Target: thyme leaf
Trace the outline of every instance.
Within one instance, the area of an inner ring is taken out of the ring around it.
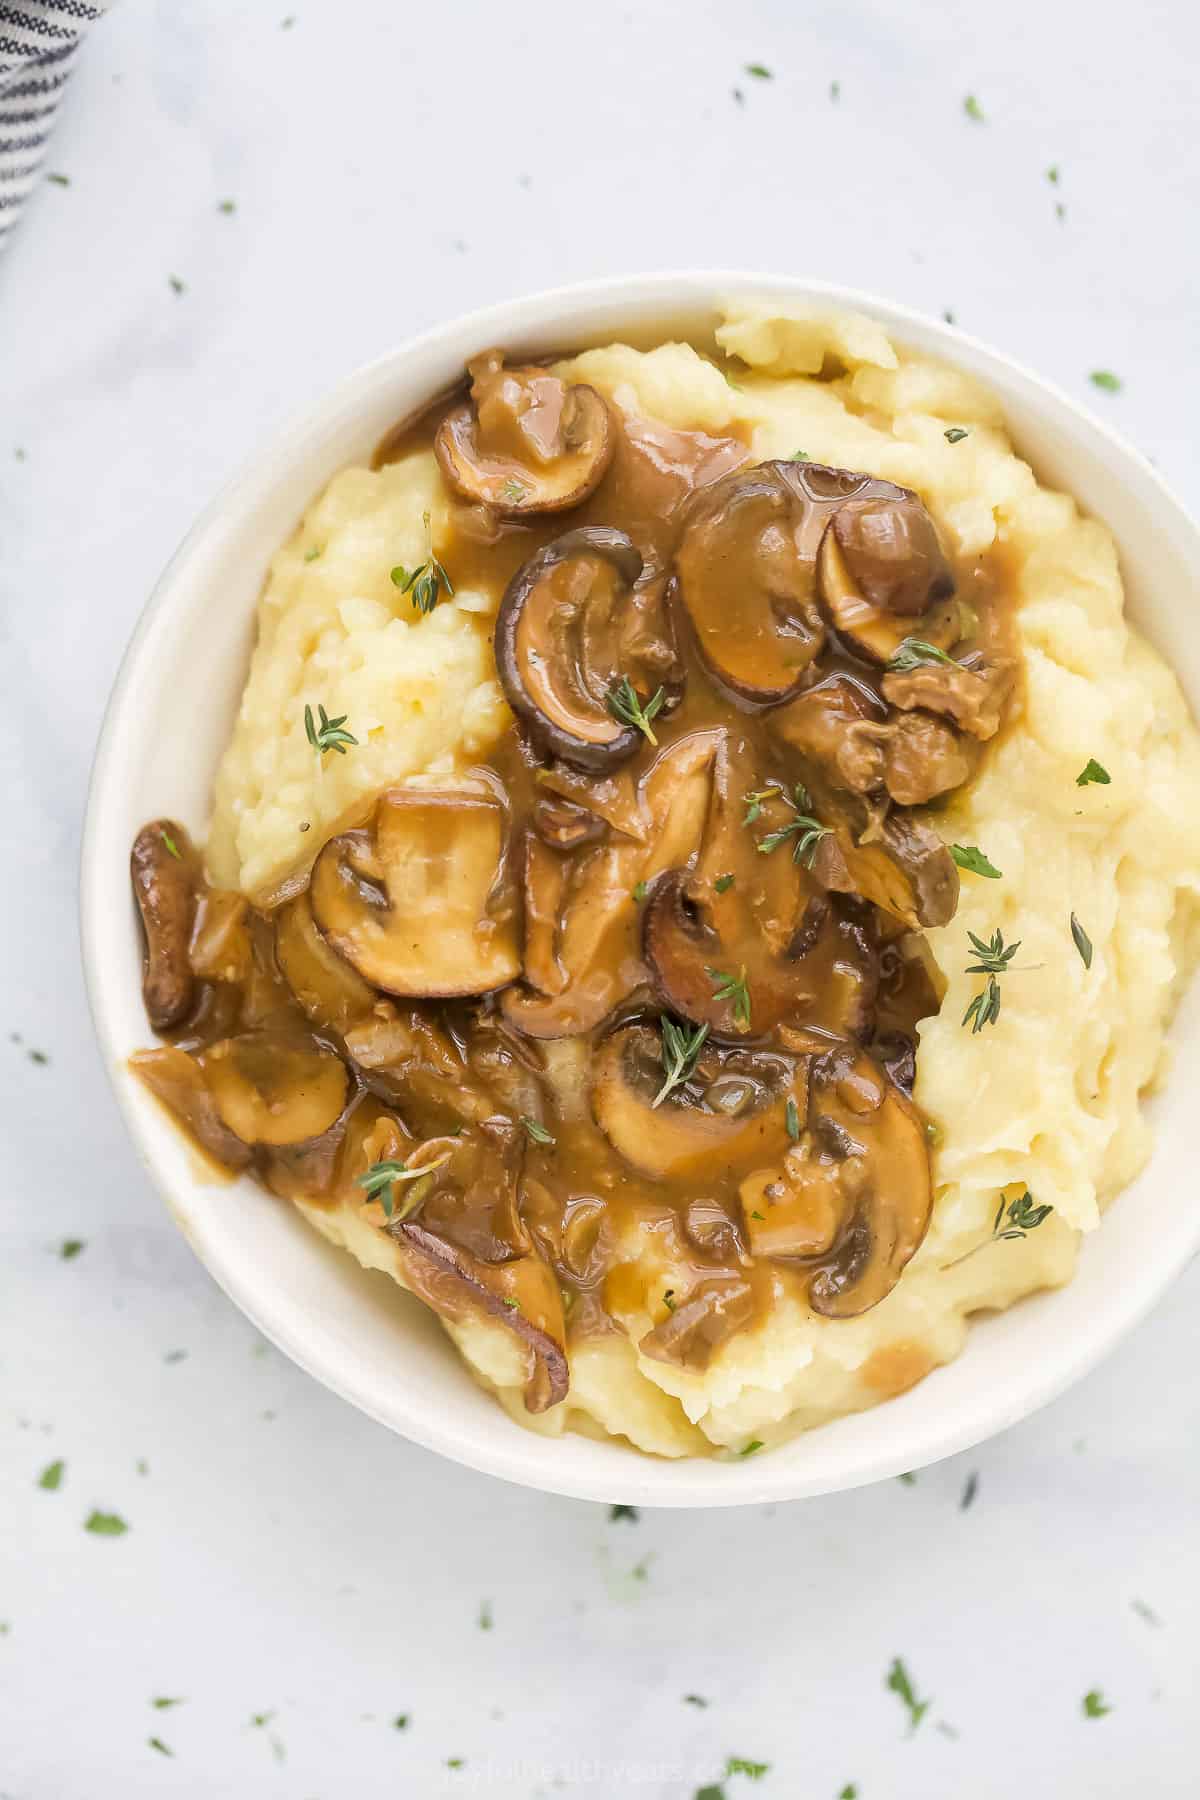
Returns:
[[[607,697],[608,710],[618,722],[641,731],[651,745],[657,746],[657,740],[650,724],[662,709],[666,699],[665,689],[661,686],[651,698],[643,703],[628,676],[623,676],[610,691]]]
[[[934,662],[956,667],[955,659],[938,647],[926,641],[911,637],[906,637],[885,665],[889,672],[910,672],[923,664]]]
[[[318,706],[319,726],[314,720],[311,706],[306,704],[304,714],[306,737],[320,757],[332,749],[344,756],[347,746],[357,746],[358,740],[344,728],[347,715],[329,718],[323,705]]]
[[[1076,785],[1082,787],[1092,783],[1107,785],[1111,782],[1111,777],[1107,770],[1094,758],[1090,758],[1082,771],[1076,778]]]
[[[1073,911],[1070,916],[1070,929],[1075,946],[1086,969],[1090,969],[1093,958],[1093,945],[1087,933]]]
[[[665,1015],[660,1019],[661,1045],[661,1060],[665,1078],[652,1104],[652,1109],[656,1109],[671,1092],[690,1078],[693,1072],[701,1049],[707,1037],[709,1028],[707,1024],[692,1028]]]
[[[706,972],[714,985],[714,1001],[729,1001],[735,1021],[744,1029],[748,1030],[751,1022],[751,1003],[744,965],[737,976],[706,966]]]

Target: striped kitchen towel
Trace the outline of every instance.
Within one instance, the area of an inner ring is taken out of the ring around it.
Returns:
[[[0,0],[0,249],[4,245],[36,180],[57,110],[82,37],[90,24],[106,10],[106,0]]]

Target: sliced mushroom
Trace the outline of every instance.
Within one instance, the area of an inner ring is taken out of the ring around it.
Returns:
[[[129,1066],[145,1085],[188,1131],[205,1152],[224,1165],[235,1170],[246,1168],[252,1158],[251,1148],[223,1121],[200,1067],[190,1054],[175,1047],[162,1047],[151,1050],[135,1052],[129,1059]]]
[[[355,1111],[362,1099],[362,1088],[352,1084],[342,1111],[324,1131],[312,1138],[270,1149],[265,1158],[263,1176],[269,1188],[282,1198],[299,1198],[311,1202],[336,1203],[338,1179],[344,1160],[348,1128]]]
[[[813,795],[815,810],[829,829],[816,846],[812,875],[831,891],[860,895],[913,930],[947,924],[956,911],[959,891],[959,872],[945,844],[933,829],[912,812],[897,810],[876,814],[858,797],[828,793]]]
[[[956,586],[930,514],[915,492],[880,480],[870,480],[865,491],[870,497],[852,497],[834,513],[832,532],[850,580],[872,607],[911,619],[952,596]]]
[[[917,708],[946,715],[960,729],[981,742],[991,738],[999,729],[1017,678],[1015,664],[1005,657],[989,661],[961,662],[950,666],[939,663],[927,664],[905,673],[890,673],[883,678],[883,694],[891,704],[905,710]]]
[[[288,1039],[270,1032],[244,1034],[216,1043],[196,1058],[221,1120],[245,1145],[275,1148],[301,1144],[320,1137],[341,1117],[348,1095],[348,1074],[340,1058],[306,1038]]]
[[[505,1325],[525,1344],[531,1359],[525,1404],[535,1412],[564,1398],[567,1388],[564,1324],[560,1292],[520,1216],[518,1185],[524,1149],[523,1133],[506,1118],[495,1117],[456,1137],[426,1142],[407,1156],[407,1169],[427,1167],[429,1177],[409,1187],[406,1199],[388,1216],[378,1201],[369,1202],[363,1212],[398,1244],[407,1282],[439,1315],[458,1325],[473,1317]],[[415,1206],[411,1197],[418,1185],[422,1191]]]
[[[801,1118],[807,1113],[807,1064],[772,1052],[707,1046],[691,1079],[655,1103],[665,1078],[661,1031],[657,1027],[635,1022],[617,1030],[603,1044],[594,1064],[592,1095],[593,1116],[610,1143],[630,1166],[655,1179],[699,1177],[717,1165],[723,1172],[784,1151],[788,1142],[787,1119],[789,1099]]]
[[[172,820],[158,820],[144,826],[135,838],[131,853],[131,878],[144,930],[146,950],[143,979],[143,997],[151,1027],[162,1032],[183,1022],[192,1006],[195,985],[189,954],[196,879],[194,859],[186,834]]]
[[[326,843],[314,866],[309,893],[313,917],[332,947],[370,984],[396,995],[463,995],[487,992],[510,982],[520,970],[512,902],[503,883],[507,825],[507,809],[491,786],[480,784],[442,791],[397,788],[381,795],[370,829],[350,831]]]
[[[907,637],[914,637],[946,651],[961,639],[962,611],[952,598],[939,597],[916,619],[868,599],[852,575],[840,543],[835,519],[834,528],[826,534],[819,556],[819,586],[823,609],[842,642],[855,654],[872,664],[887,664]],[[941,596],[944,590],[936,582],[933,589]]]
[[[462,1052],[428,1008],[414,1006],[401,1011],[389,1002],[379,1001],[368,1015],[345,1030],[344,1046],[367,1086],[390,1103],[403,1105],[419,1132],[431,1136],[465,1124],[477,1124],[497,1111],[495,1097],[473,1075]]]
[[[556,994],[538,994],[516,986],[503,993],[500,1004],[505,1017],[518,1031],[537,1038],[571,1037],[595,1028],[648,977],[640,953],[640,910],[634,888],[695,855],[707,814],[711,766],[721,738],[720,732],[697,732],[679,739],[659,754],[637,789],[639,838],[598,845],[575,856],[569,866],[554,956],[566,979]],[[540,966],[546,971],[546,956],[539,950]]]
[[[596,390],[584,384],[568,385],[542,367],[505,368],[501,351],[491,349],[467,364],[472,377],[471,398],[448,412],[436,434],[434,448],[442,473],[453,490],[466,501],[484,504],[505,520],[562,512],[580,504],[595,490],[608,468],[613,452],[613,435],[607,406]]]
[[[603,770],[631,757],[646,740],[641,731],[617,716],[611,703],[625,677],[646,704],[668,682],[677,692],[678,662],[665,613],[658,630],[648,629],[644,612],[632,603],[632,591],[643,567],[641,554],[626,535],[609,527],[591,526],[568,532],[538,551],[512,576],[495,622],[496,669],[507,697],[537,749],[586,770]]]
[[[677,553],[675,590],[690,623],[699,652],[712,675],[739,698],[760,704],[776,704],[794,691],[824,644],[826,634],[815,600],[814,570],[816,551],[829,514],[806,506],[775,462],[733,472],[698,492],[689,509],[687,527]]]
[[[973,752],[950,726],[925,711],[889,716],[886,707],[866,685],[849,674],[839,673],[827,677],[771,715],[772,730],[785,742],[819,764],[833,785],[864,796],[886,795],[901,805],[920,805],[966,782],[976,765]]]
[[[801,1023],[818,1019],[832,1031],[856,1034],[864,1028],[875,979],[875,953],[860,924],[842,916],[806,866],[816,844],[781,786],[753,791],[753,767],[725,738],[715,764],[711,806],[702,849],[693,869],[677,869],[653,886],[643,914],[643,953],[663,1006],[725,1037],[761,1036],[786,1020]]]
[[[725,1272],[703,1279],[673,1303],[665,1319],[639,1340],[638,1349],[642,1355],[696,1372],[703,1372],[722,1345],[752,1321],[756,1308],[753,1284],[743,1276]]]
[[[301,893],[278,909],[274,916],[276,957],[292,992],[309,1019],[321,1029],[340,1033],[369,1013],[377,995],[346,959],[337,954],[326,937],[316,928],[307,891]]]
[[[528,1372],[524,1396],[527,1411],[538,1414],[565,1399],[570,1387],[561,1294],[548,1266],[534,1254],[499,1266],[484,1264],[415,1221],[405,1220],[387,1229],[397,1246],[407,1284],[435,1313],[457,1327],[478,1320],[510,1332],[526,1350]]]
[[[812,1309],[828,1317],[851,1317],[874,1306],[890,1292],[925,1235],[933,1203],[927,1139],[921,1118],[909,1099],[864,1052],[841,1048],[818,1060],[813,1068],[806,1128],[776,1168],[759,1171],[742,1183],[741,1193],[747,1238],[754,1255],[818,1265],[808,1286]]]
[[[932,1209],[932,1188],[927,1137],[921,1117],[909,1099],[864,1054],[850,1060],[841,1054],[815,1075],[810,1125],[818,1156],[836,1161],[849,1215],[846,1230],[828,1263],[814,1275],[809,1288],[810,1303],[816,1312],[831,1318],[852,1317],[871,1308],[888,1295],[925,1236]]]

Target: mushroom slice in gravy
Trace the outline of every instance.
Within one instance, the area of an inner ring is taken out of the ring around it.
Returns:
[[[371,827],[332,838],[320,853],[312,873],[310,897],[314,920],[331,945],[367,982],[391,994],[448,996],[483,993],[504,986],[520,972],[515,923],[502,881],[507,839],[507,808],[493,787],[482,782],[453,790],[392,789],[380,797]]]
[[[627,603],[644,564],[641,555],[626,534],[609,528],[586,527],[563,534],[531,557],[510,581],[497,616],[495,646],[497,668],[506,696],[534,742],[546,752],[585,770],[602,770],[634,755],[644,735],[614,711],[614,699],[623,681],[630,681],[645,703],[657,692],[655,669],[675,661],[673,646],[663,642],[652,657],[640,638],[644,620]]]
[[[640,838],[603,843],[577,854],[564,874],[558,929],[552,940],[540,915],[540,882],[545,879],[540,855],[526,865],[527,883],[533,873],[536,885],[526,893],[526,981],[531,984],[540,976],[551,981],[553,991],[540,993],[518,987],[510,988],[500,999],[505,1018],[519,1031],[538,1039],[576,1035],[596,1029],[648,976],[640,954],[640,911],[637,889],[695,853],[707,811],[712,763],[721,740],[718,732],[697,732],[678,740],[655,758],[637,793]]]
[[[456,494],[469,501],[486,505],[502,518],[515,519],[565,511],[580,504],[593,492],[606,472],[613,454],[613,437],[606,403],[592,387],[581,384],[570,386],[540,367],[505,368],[502,351],[490,350],[470,362],[471,397],[448,412],[436,433],[434,447],[443,476]]]
[[[130,858],[132,882],[144,929],[145,953],[143,999],[151,1026],[160,1031],[181,1023],[192,1006],[194,979],[189,954],[193,909],[193,856],[185,833],[171,820],[158,820],[143,827],[136,836]]]
[[[787,1145],[787,1104],[790,1099],[802,1118],[807,1110],[807,1063],[774,1053],[707,1044],[687,1081],[662,1098],[664,1075],[661,1029],[634,1022],[619,1029],[606,1040],[595,1062],[592,1090],[593,1115],[613,1147],[629,1166],[650,1177],[703,1179],[716,1158],[724,1170],[743,1168],[756,1158],[783,1153]]]

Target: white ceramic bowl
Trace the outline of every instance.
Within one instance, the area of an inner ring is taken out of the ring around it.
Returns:
[[[719,272],[644,276],[577,285],[490,308],[426,333],[351,376],[243,471],[207,508],[160,579],[127,654],[104,722],[93,777],[82,859],[82,933],[87,979],[102,1052],[135,1143],[198,1257],[260,1330],[305,1369],[381,1423],[456,1461],[532,1487],[590,1499],[676,1506],[747,1504],[827,1493],[894,1475],[961,1450],[1020,1419],[1078,1378],[1143,1315],[1200,1244],[1186,1109],[1200,1079],[1200,1008],[1194,994],[1174,1025],[1176,1056],[1168,1090],[1152,1104],[1158,1146],[1149,1168],[1116,1202],[1086,1245],[1073,1283],[974,1324],[962,1356],[898,1399],[819,1429],[747,1462],[659,1461],[617,1444],[568,1435],[555,1442],[522,1430],[473,1381],[433,1317],[382,1275],[369,1275],[323,1241],[293,1210],[245,1179],[232,1186],[199,1183],[186,1142],[125,1068],[127,1054],[150,1038],[140,996],[141,946],[127,875],[130,840],[146,818],[169,813],[203,836],[216,762],[230,730],[251,647],[254,606],[272,551],[290,534],[307,502],[343,464],[368,457],[387,429],[459,377],[466,357],[495,342],[522,353],[671,331],[709,331],[714,297],[745,292],[854,308],[877,318],[902,341],[976,372],[1002,397],[1015,443],[1043,480],[1066,489],[1116,533],[1131,614],[1176,668],[1194,705],[1200,694],[1200,646],[1191,599],[1200,558],[1200,533],[1143,457],[1050,385],[956,330],[869,296],[803,280]]]

